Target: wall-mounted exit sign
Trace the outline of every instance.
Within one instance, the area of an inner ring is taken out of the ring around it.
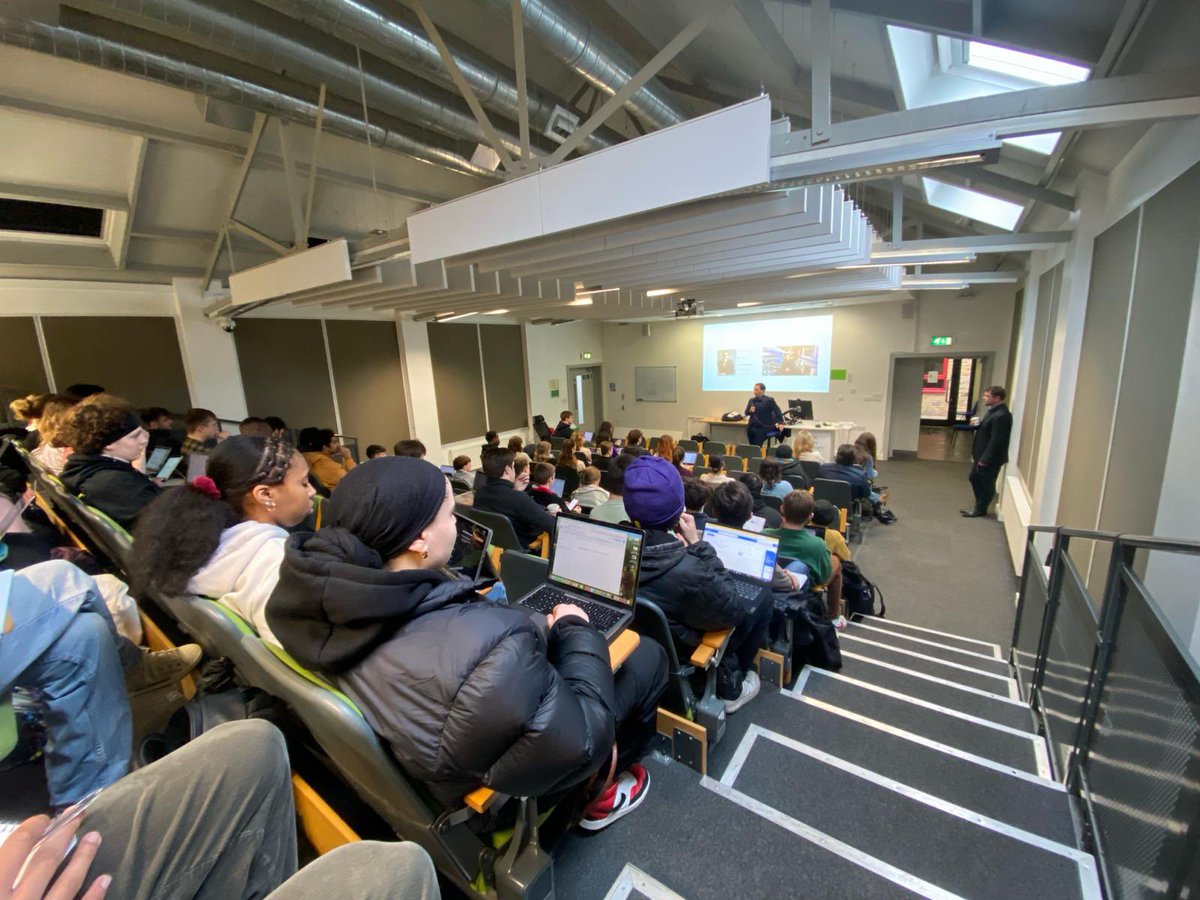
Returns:
[[[580,360],[592,360],[592,352],[584,351],[580,353]]]
[[[952,336],[932,336],[930,339],[930,346],[937,347],[951,346],[953,342]]]

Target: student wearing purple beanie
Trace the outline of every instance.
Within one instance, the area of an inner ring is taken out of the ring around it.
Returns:
[[[699,538],[693,517],[685,511],[683,482],[674,466],[666,459],[647,455],[636,458],[626,469],[624,477],[624,502],[629,518],[646,532],[638,592],[659,605],[668,619],[674,639],[690,654],[706,632],[731,628],[735,629],[718,673],[718,696],[725,701],[726,713],[734,713],[757,695],[761,684],[752,662],[766,639],[773,610],[772,592],[765,588],[758,597],[748,602],[736,593],[734,581],[711,546]]]

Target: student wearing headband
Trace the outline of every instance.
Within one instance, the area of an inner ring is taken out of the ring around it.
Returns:
[[[232,436],[217,446],[208,457],[207,473],[188,486],[168,490],[143,512],[135,529],[131,565],[135,594],[194,594],[219,600],[251,624],[264,640],[279,645],[267,623],[264,607],[277,582],[288,530],[303,522],[311,510],[314,490],[308,480],[308,464],[288,442],[274,437]]]
[[[124,401],[109,395],[98,395],[74,407],[64,429],[66,442],[74,451],[63,466],[61,477],[64,485],[90,505],[102,511],[124,528],[131,529],[140,512],[159,495],[162,488],[135,467],[143,458],[148,436],[135,410]]]

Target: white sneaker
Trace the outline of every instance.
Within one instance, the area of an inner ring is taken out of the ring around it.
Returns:
[[[758,695],[761,686],[761,682],[758,673],[752,669],[744,673],[740,695],[735,699],[725,701],[725,711],[727,715],[735,713]]]

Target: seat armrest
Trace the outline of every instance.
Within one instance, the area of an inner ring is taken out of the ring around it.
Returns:
[[[640,634],[630,629],[625,629],[609,646],[610,666],[615,673],[640,644]]]
[[[485,813],[503,796],[488,787],[479,787],[464,796],[464,802],[467,807],[476,813],[481,814]]]
[[[691,663],[700,668],[707,668],[718,663],[734,629],[707,632],[702,637],[701,642],[693,652],[690,659]]]

